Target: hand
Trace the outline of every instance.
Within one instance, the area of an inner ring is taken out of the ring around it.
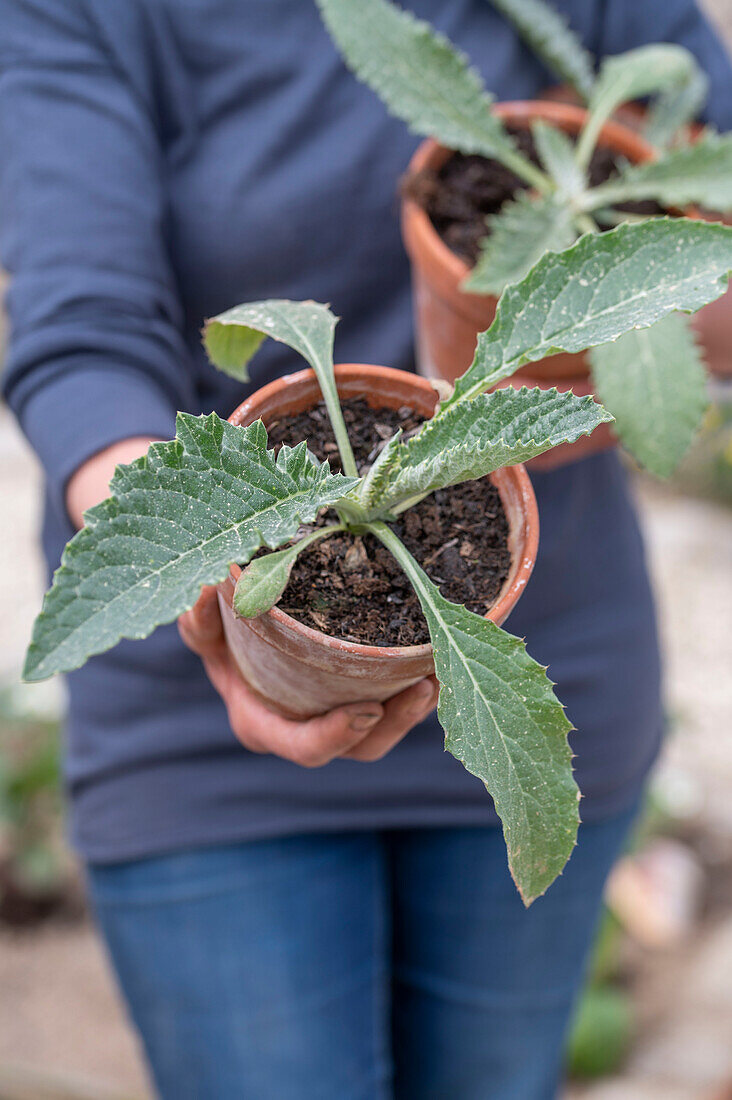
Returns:
[[[119,441],[92,456],[76,470],[69,480],[66,491],[66,504],[69,515],[77,529],[83,527],[83,513],[109,496],[109,484],[117,465],[130,463],[147,452],[149,446],[154,440],[149,437],[134,437]]]
[[[225,642],[215,587],[204,587],[195,607],[179,619],[179,629],[184,642],[202,658],[208,677],[225,703],[233,732],[243,745],[252,752],[274,754],[305,767],[319,767],[338,757],[361,761],[375,761],[387,754],[409,731],[429,714],[437,703],[437,682],[434,676],[423,680],[384,703],[370,702],[347,705],[310,720],[291,721],[271,710],[248,689],[232,659]]]

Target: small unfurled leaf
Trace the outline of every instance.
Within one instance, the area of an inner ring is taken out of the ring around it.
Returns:
[[[524,192],[519,194],[515,200],[504,203],[499,213],[486,218],[488,234],[481,243],[481,254],[474,268],[463,284],[463,289],[477,294],[500,295],[507,285],[520,281],[547,250],[563,250],[576,239],[569,207],[550,196],[533,198]]]
[[[91,656],[109,649],[123,638],[145,638],[159,625],[172,621],[194,604],[203,585],[215,584],[225,579],[231,562],[246,563],[261,546],[275,547],[293,538],[302,523],[311,522],[322,508],[334,504],[358,482],[331,472],[328,463],[317,463],[302,443],[295,448],[283,447],[277,456],[267,449],[267,432],[259,421],[245,428],[232,426],[214,414],[199,417],[178,413],[176,440],[152,445],[147,455],[127,466],[118,467],[111,484],[111,497],[85,513],[85,527],[69,542],[35,625],[24,669],[25,680],[38,680],[79,667]]]
[[[326,305],[312,301],[294,301],[283,299],[274,299],[239,305],[207,321],[204,331],[204,344],[214,365],[238,378],[247,379],[246,365],[264,337],[268,336],[300,353],[314,370],[323,395],[346,473],[356,477],[356,465],[342,413],[335,380],[333,357],[334,331],[338,320]]]
[[[556,184],[561,194],[570,198],[580,194],[586,186],[585,176],[576,159],[576,147],[564,131],[541,120],[536,120],[531,128],[540,162]]]
[[[732,134],[721,136],[710,132],[697,143],[672,149],[664,153],[658,160],[628,167],[620,177],[588,192],[586,200],[588,206],[597,207],[620,202],[653,199],[665,206],[682,206],[693,203],[721,211],[732,210]]]
[[[595,348],[591,354],[593,375],[599,397],[616,418],[615,430],[625,446],[642,465],[661,478],[670,475],[683,457],[699,427],[707,402],[705,370],[688,321],[682,315],[669,315],[650,329],[629,332],[614,343]]]
[[[511,872],[526,906],[545,891],[566,865],[576,842],[579,792],[573,778],[568,733],[571,728],[544,669],[527,654],[523,641],[507,633],[488,620],[446,600],[392,532],[381,523],[372,528],[399,561],[417,592],[429,630],[440,687],[438,714],[446,735],[445,747],[485,784],[502,822]]]
[[[448,408],[511,375],[522,365],[563,351],[573,353],[611,341],[633,329],[647,327],[673,311],[693,312],[724,293],[732,263],[732,227],[681,218],[660,218],[633,225],[625,224],[603,234],[588,234],[562,253],[547,253],[520,283],[507,287],[500,299],[492,326],[479,337],[474,363],[456,383],[453,394],[442,406]]]
[[[501,467],[526,461],[562,443],[575,442],[583,435],[589,435],[600,423],[611,421],[613,417],[589,397],[577,397],[570,392],[510,387],[483,395],[439,413],[408,441],[395,447],[387,477],[383,483],[375,483],[368,504],[384,511],[413,496],[483,476]]]
[[[589,102],[589,117],[578,143],[578,161],[583,166],[588,165],[598,135],[605,122],[620,104],[649,95],[654,95],[683,87],[694,80],[698,67],[694,56],[682,46],[675,44],[655,44],[640,47],[603,60]]]
[[[315,541],[344,529],[335,525],[317,530],[301,539],[293,545],[253,559],[240,575],[235,588],[233,599],[233,606],[236,613],[245,618],[253,618],[271,609],[278,601],[287,587],[293,567],[299,555]]]
[[[493,6],[506,16],[535,55],[560,81],[569,84],[585,102],[589,99],[595,79],[593,58],[562,16],[542,0],[491,0]]]
[[[314,369],[320,380],[332,378],[334,331],[338,320],[326,306],[312,301],[292,301],[284,299],[272,299],[237,306],[207,321],[204,328],[204,345],[211,360],[216,367],[242,381],[248,381],[247,365],[266,336],[285,344],[300,353]]]
[[[514,142],[500,121],[491,114],[492,97],[488,94],[478,73],[470,67],[465,57],[443,36],[434,31],[430,25],[386,0],[317,0],[323,21],[350,69],[378,94],[392,114],[407,123],[414,132],[434,138],[450,148],[500,159],[506,153],[518,156]]]
[[[697,64],[695,69],[686,81],[679,88],[672,88],[659,96],[650,107],[644,128],[643,135],[650,144],[660,148],[668,146],[684,127],[695,119],[706,102],[709,88],[709,77]]]

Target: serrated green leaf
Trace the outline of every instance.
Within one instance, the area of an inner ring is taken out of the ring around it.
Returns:
[[[521,280],[546,251],[566,248],[576,237],[569,208],[551,196],[533,197],[521,191],[514,200],[504,203],[499,213],[489,216],[486,221],[489,232],[481,243],[481,254],[474,268],[462,285],[463,289],[477,294],[500,295],[506,286]]]
[[[625,224],[603,234],[588,234],[562,253],[547,253],[520,283],[507,287],[499,302],[490,330],[480,335],[473,364],[456,383],[453,395],[444,402],[444,409],[466,399],[508,377],[525,364],[563,351],[573,353],[614,340],[632,329],[648,327],[673,311],[693,312],[724,293],[732,263],[732,227],[681,218],[660,218],[637,224]]]
[[[684,126],[696,118],[706,102],[709,88],[709,79],[706,73],[697,65],[687,81],[678,88],[673,88],[659,96],[649,109],[644,129],[643,135],[648,142],[658,148],[664,148],[670,144]]]
[[[331,472],[328,463],[318,463],[309,454],[304,443],[295,448],[283,447],[277,456],[267,449],[266,431],[259,421],[245,428],[232,426],[214,414],[199,417],[178,413],[176,440],[152,445],[146,456],[129,465],[118,467],[111,484],[112,496],[85,514],[85,527],[69,542],[34,627],[23,678],[34,681],[79,667],[91,656],[109,649],[123,638],[145,638],[159,625],[173,620],[194,604],[202,586],[223,581],[232,562],[246,563],[261,546],[275,547],[293,538],[302,522],[311,522],[322,508],[332,505],[358,482]]]
[[[684,206],[693,202],[722,212],[732,209],[732,134],[722,136],[709,132],[697,143],[668,150],[658,160],[627,167],[620,177],[587,192],[583,205],[588,209],[623,202],[647,199],[654,199],[664,206]]]
[[[482,395],[438,414],[424,424],[419,433],[394,449],[388,476],[383,484],[375,483],[368,503],[382,510],[389,510],[402,501],[444,487],[481,477],[501,467],[526,461],[562,443],[575,442],[583,435],[589,435],[600,423],[611,421],[613,417],[589,397],[579,398],[570,392],[510,387]]]
[[[707,404],[706,374],[687,318],[675,314],[667,317],[650,329],[630,332],[613,343],[595,348],[591,354],[593,375],[598,395],[616,417],[615,429],[622,442],[640,463],[660,478],[670,475],[683,457],[699,427]]]
[[[246,365],[266,335],[300,353],[314,370],[324,398],[346,473],[350,476],[357,476],[356,464],[343,418],[335,381],[333,357],[334,332],[338,319],[326,305],[312,301],[294,301],[283,299],[274,299],[239,305],[207,321],[204,328],[204,344],[212,362],[220,369],[240,379],[247,379]]]
[[[579,792],[572,776],[571,751],[566,737],[571,728],[544,669],[527,654],[524,643],[487,620],[445,599],[390,529],[383,524],[373,524],[372,529],[397,558],[415,588],[428,625],[440,687],[438,714],[446,735],[445,747],[486,785],[503,825],[511,872],[526,906],[545,891],[565,866],[575,845],[579,816],[578,808]]]
[[[495,158],[511,167],[534,185],[541,186],[546,182],[533,165],[517,151],[516,145],[500,120],[491,114],[492,97],[486,90],[480,77],[461,52],[428,24],[386,0],[316,0],[326,27],[350,69],[380,97],[390,112],[403,121],[416,133],[434,138],[451,149]]]
[[[314,542],[324,537],[328,537],[344,529],[341,525],[334,525],[316,530],[291,546],[256,558],[250,562],[240,575],[236,585],[233,597],[233,606],[236,613],[245,618],[253,618],[271,609],[279,600],[288,584],[292,569],[299,555]]]
[[[509,20],[536,56],[561,82],[568,83],[585,103],[589,99],[595,80],[593,58],[563,17],[550,6],[540,0],[491,0],[492,5]]]
[[[531,129],[540,162],[556,184],[561,194],[571,198],[578,195],[585,189],[586,183],[584,174],[576,161],[576,147],[565,132],[558,127],[550,125],[542,120],[534,120]]]
[[[578,161],[584,167],[588,164],[601,127],[621,103],[647,96],[681,88],[693,80],[698,67],[693,55],[682,46],[675,44],[654,44],[637,48],[603,60],[589,102],[589,116],[578,143]]]

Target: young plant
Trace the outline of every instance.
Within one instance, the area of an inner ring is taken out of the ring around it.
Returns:
[[[595,95],[598,82],[595,60],[559,13],[545,0],[491,0],[493,6],[509,20],[522,38],[548,70],[572,89],[583,104],[589,105]],[[707,99],[709,80],[691,53],[684,49],[685,60],[678,70],[677,80],[664,81],[656,88],[651,87],[646,94],[653,97],[643,127],[643,133],[649,143],[661,149],[683,141],[687,125],[695,119]],[[607,67],[634,56],[639,51],[635,50],[603,61],[600,78]]]
[[[349,67],[381,97],[388,109],[420,135],[430,136],[451,149],[496,160],[519,176],[526,188],[488,220],[480,258],[463,285],[471,293],[499,296],[505,286],[519,281],[546,251],[567,248],[581,234],[640,217],[617,210],[617,204],[652,199],[664,207],[681,207],[694,203],[720,211],[732,209],[732,136],[707,133],[695,146],[667,148],[651,163],[621,166],[619,177],[591,188],[587,171],[603,125],[623,101],[649,95],[658,96],[649,123],[657,142],[671,134],[698,108],[705,84],[693,56],[681,46],[661,44],[643,47],[604,60],[595,78],[592,60],[565,23],[540,0],[493,0],[494,6],[510,18],[544,61],[577,89],[587,104],[587,118],[575,144],[562,130],[537,119],[531,128],[540,168],[519,151],[511,134],[491,111],[492,97],[464,56],[430,26],[386,0],[316,0],[325,23]],[[692,334],[684,318],[670,316],[664,323],[640,334],[634,331],[590,356],[597,394],[615,417],[617,435],[638,461],[660,477],[670,475],[694,438],[707,404],[705,371]]]
[[[537,389],[490,389],[526,363],[560,351],[576,352],[653,324],[674,310],[694,311],[722,293],[732,264],[732,228],[670,219],[587,236],[563,254],[548,253],[525,278],[502,295],[492,327],[479,337],[474,362],[435,414],[408,441],[395,434],[371,468],[359,477],[334,384],[333,354],[335,317],[325,306],[312,302],[269,301],[235,307],[206,323],[205,345],[214,364],[244,382],[248,361],[266,335],[302,353],[317,375],[340,449],[344,473],[334,473],[301,445],[270,451],[262,422],[237,428],[216,416],[178,415],[176,440],[152,444],[146,456],[115,471],[110,498],[86,513],[85,526],[69,543],[35,626],[23,675],[33,681],[75,668],[125,638],[141,638],[193,606],[201,587],[224,581],[233,562],[246,566],[262,546],[274,551],[243,569],[234,598],[235,610],[247,617],[265,612],[280,597],[297,554],[314,540],[344,530],[375,535],[395,556],[416,590],[429,630],[440,688],[439,711],[448,750],[485,783],[503,823],[511,870],[526,904],[545,891],[572,854],[578,822],[578,800],[567,737],[570,726],[543,667],[528,656],[522,641],[444,597],[402,544],[391,525],[394,517],[434,490],[485,476],[499,467],[527,460],[563,442],[573,442],[612,416],[590,398]],[[301,538],[300,528],[328,508],[335,508],[340,521]]]

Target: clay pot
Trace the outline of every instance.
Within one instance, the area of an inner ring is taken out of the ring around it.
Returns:
[[[246,683],[271,707],[291,718],[308,718],[344,704],[374,700],[383,701],[435,671],[431,646],[391,647],[360,645],[328,636],[295,620],[276,607],[253,620],[238,617],[231,606],[239,568],[233,565],[229,578],[219,586],[219,601],[227,643]],[[523,465],[498,470],[489,477],[499,491],[509,524],[509,544],[512,560],[509,576],[487,617],[498,624],[504,620],[521,595],[532,572],[538,545],[538,514],[533,489]],[[438,396],[427,380],[399,370],[358,364],[336,366],[337,387],[341,397],[364,397],[371,405],[398,408],[405,404],[426,416],[432,415]],[[232,424],[245,425],[261,417],[265,425],[274,418],[311,408],[321,397],[313,370],[306,370],[275,380],[244,401],[229,418]]]
[[[696,331],[707,367],[715,377],[732,378],[732,287],[725,294],[696,313],[691,320]],[[643,130],[648,111],[647,105],[634,101],[620,105],[614,116],[622,125],[639,133]],[[575,92],[566,85],[558,85],[541,94],[548,100],[565,103],[579,103]],[[700,123],[690,123],[687,128],[687,139],[692,144],[699,140],[705,129]],[[697,215],[710,221],[720,221],[728,225],[732,224],[732,216],[703,212]],[[696,211],[685,211],[686,216],[697,216]]]
[[[408,197],[402,204],[402,233],[412,266],[418,368],[423,375],[453,381],[463,374],[472,361],[478,333],[490,327],[498,299],[464,292],[460,288],[470,269],[441,239],[424,209]],[[494,113],[513,126],[528,128],[533,121],[539,119],[555,124],[571,135],[579,133],[586,117],[584,109],[573,105],[546,101],[504,102],[494,107]],[[546,379],[552,384],[562,379],[588,378],[589,367],[586,355],[561,354],[530,364],[520,372],[540,381]],[[653,149],[636,134],[610,121],[603,127],[598,144],[637,163],[653,158]],[[453,153],[430,138],[420,145],[409,164],[410,175],[428,169],[437,170]]]

